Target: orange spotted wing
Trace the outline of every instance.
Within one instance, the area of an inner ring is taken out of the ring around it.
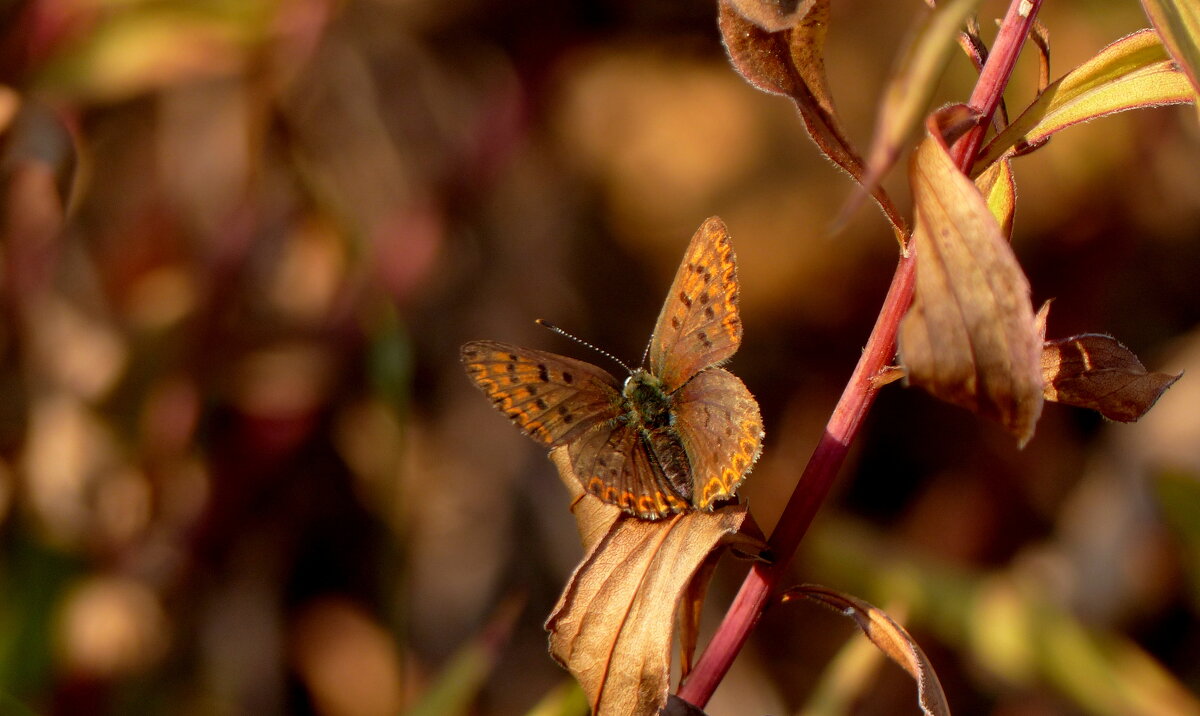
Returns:
[[[666,390],[673,392],[702,370],[728,360],[738,349],[743,333],[737,306],[738,294],[735,259],[727,230],[721,218],[713,217],[705,221],[693,236],[671,287],[652,334],[649,356],[649,371],[661,379]]]
[[[707,219],[692,238],[657,321],[649,349],[649,371],[662,380],[664,389],[672,394],[675,425],[689,459],[692,475],[692,504],[707,509],[717,500],[731,497],[759,456],[763,431],[759,407],[750,392],[736,376],[715,366],[729,359],[741,345],[742,327],[738,310],[738,286],[734,253],[726,226],[718,216]]]
[[[731,357],[740,345],[742,330],[737,306],[738,294],[734,254],[724,223],[717,217],[708,219],[693,236],[652,334],[647,368],[635,370],[623,385],[598,366],[562,356],[491,341],[473,341],[462,347],[462,358],[468,374],[499,409],[532,438],[549,447],[566,446],[575,474],[588,492],[641,518],[655,519],[692,508],[708,509],[734,494],[760,453],[763,426],[757,403],[741,381],[717,365]]]
[[[473,341],[464,345],[460,353],[467,373],[492,401],[494,406],[509,417],[524,433],[549,448],[566,445],[576,474],[590,493],[633,514],[652,519],[677,511],[688,506],[672,489],[652,460],[642,435],[622,418],[625,402],[618,380],[600,367],[564,356],[493,341]]]

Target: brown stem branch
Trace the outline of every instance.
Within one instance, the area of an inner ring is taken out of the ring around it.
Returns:
[[[815,514],[824,500],[879,389],[873,379],[892,361],[899,323],[911,302],[916,275],[912,252],[901,258],[867,345],[769,541],[775,562],[752,567],[716,632],[677,695],[700,708],[706,705],[774,594]],[[1002,24],[993,49],[972,94],[969,104],[983,115],[979,124],[960,139],[953,149],[956,163],[965,173],[975,157],[1042,0],[1013,0]]]

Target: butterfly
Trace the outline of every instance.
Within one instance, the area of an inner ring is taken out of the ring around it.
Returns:
[[[720,367],[739,347],[742,335],[734,254],[726,226],[718,216],[705,221],[691,239],[652,334],[645,366],[632,370],[624,382],[591,363],[543,351],[487,340],[467,342],[460,351],[468,377],[525,433],[548,448],[566,447],[570,465],[585,491],[640,518],[652,520],[695,509],[710,510],[720,501],[732,497],[758,458],[764,433],[758,403],[739,378]]]

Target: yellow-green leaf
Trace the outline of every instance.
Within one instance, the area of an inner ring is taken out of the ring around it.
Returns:
[[[1021,115],[990,143],[976,163],[976,167],[986,168],[998,159],[1020,149],[1042,143],[1052,134],[1075,124],[1126,110],[1192,102],[1196,95],[1188,79],[1172,62],[1155,33],[1150,30],[1143,30],[1123,38],[1103,49],[1097,56],[1050,85]]]
[[[1143,7],[1167,49],[1189,79],[1195,92],[1200,93],[1200,4],[1193,0],[1142,0]]]
[[[993,164],[976,179],[976,184],[987,203],[989,209],[999,224],[1003,235],[1011,240],[1016,195],[1015,182],[1009,160],[1002,160]]]
[[[898,336],[900,357],[910,381],[941,399],[999,420],[1023,445],[1031,437],[1042,408],[1041,338],[1035,324],[1029,285],[1004,234],[977,187],[956,168],[931,121],[928,135],[918,148],[910,164],[910,177],[916,208],[913,248],[917,265],[913,303],[902,322]]]

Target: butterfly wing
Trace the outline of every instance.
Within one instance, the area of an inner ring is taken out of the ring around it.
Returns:
[[[675,393],[673,401],[676,413],[675,428],[678,432],[692,469],[692,503],[699,509],[710,509],[715,501],[732,496],[760,455],[763,432],[761,415],[756,401],[740,379],[723,369],[713,368],[702,372]]]
[[[468,374],[499,410],[507,415],[523,432],[547,447],[566,445],[577,478],[589,493],[642,518],[655,519],[688,508],[688,504],[676,495],[650,457],[640,432],[621,420],[624,402],[615,378],[597,366],[563,356],[492,341],[473,341],[462,346],[461,357]]]
[[[504,413],[526,434],[545,446],[552,447],[563,444],[617,417],[622,400],[617,381],[611,374],[592,364],[555,354],[493,341],[471,341],[462,346],[461,358],[469,377],[489,398],[497,409]]]
[[[737,307],[738,291],[734,253],[725,224],[717,216],[706,220],[693,236],[658,319],[649,348],[649,371],[661,379],[666,392],[674,391],[703,369],[726,360],[736,352],[742,338],[742,327]]]
[[[652,460],[640,431],[619,421],[598,425],[568,445],[568,452],[577,477],[587,492],[644,519],[658,519],[689,508],[689,503],[680,498],[670,486],[658,465]]]

